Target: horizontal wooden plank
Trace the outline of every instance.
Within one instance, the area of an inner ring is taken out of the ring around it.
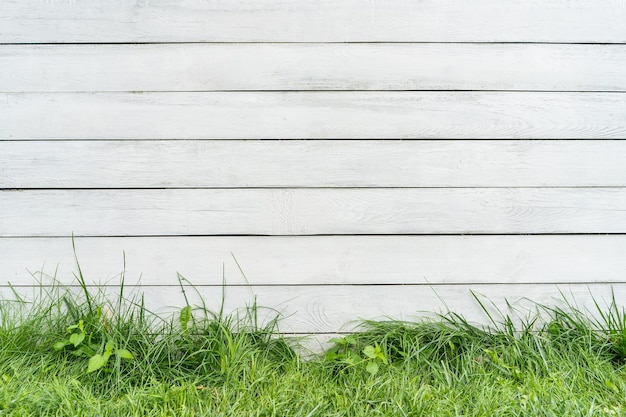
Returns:
[[[141,91],[301,90],[531,90],[554,91],[626,91],[626,45],[497,44],[387,44],[143,44],[99,45],[0,45],[0,92]]]
[[[405,141],[191,141],[163,140],[156,141],[0,141],[0,188],[98,188],[233,187],[524,187],[547,186],[626,186],[626,141]]]
[[[626,276],[626,235],[521,235],[516,236],[373,236],[251,237],[152,237],[130,238],[75,238],[76,253],[87,284],[119,283],[119,276],[125,269],[127,284],[174,285],[178,272],[196,285],[249,285],[389,284],[566,283],[622,282]],[[43,278],[55,275],[60,282],[70,285],[74,280],[73,273],[77,271],[70,238],[1,238],[0,243],[0,284],[31,285],[34,281],[30,273]]]
[[[0,139],[287,139],[300,138],[323,139],[381,139],[510,138],[599,138],[626,138],[626,94],[620,93],[406,92],[249,92],[171,93],[0,93]]]
[[[194,189],[162,190],[56,190],[0,191],[0,236],[93,236],[162,235],[305,235],[328,234],[390,234],[559,233],[626,233],[626,188],[471,188],[281,189]]]
[[[526,317],[529,311],[536,311],[536,303],[551,306],[564,306],[563,300],[564,296],[581,309],[587,308],[594,312],[593,297],[601,306],[610,300],[612,289],[617,300],[623,300],[626,296],[626,283],[612,285],[606,284],[584,285],[569,284],[555,285],[522,285],[518,284],[500,285],[444,286],[431,287],[423,285],[385,286],[342,286],[224,287],[197,287],[208,308],[216,313],[220,310],[223,290],[225,297],[224,309],[226,313],[237,311],[245,315],[245,307],[257,302],[259,323],[264,323],[280,314],[284,317],[279,326],[282,331],[300,333],[325,333],[353,330],[361,319],[395,319],[410,320],[451,310],[463,315],[471,322],[489,325],[489,319],[469,291],[474,291],[488,307],[489,311],[497,317],[497,311],[513,316]],[[162,315],[177,311],[186,304],[179,287],[149,287],[143,286],[137,293],[144,293],[146,308]],[[191,289],[186,292],[192,304],[199,304],[199,298]],[[1,287],[0,293],[9,298],[12,292],[6,287]],[[118,287],[108,287],[114,297],[119,291]],[[18,293],[28,295],[31,291],[22,287]],[[507,308],[506,299],[513,307],[512,311]]]
[[[103,0],[69,1],[3,0],[0,4],[0,42],[108,42],[283,41],[423,41],[592,42],[626,42],[626,4],[622,1],[599,2],[591,0],[451,0],[443,2],[436,0],[394,0],[382,2],[351,0],[318,1],[306,0],[295,2],[283,0],[242,0],[225,2],[221,0],[172,0],[146,3],[140,0]]]

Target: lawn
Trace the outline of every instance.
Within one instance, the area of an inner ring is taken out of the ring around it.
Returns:
[[[594,312],[581,311],[566,303],[564,307],[539,306],[537,317],[502,317],[487,327],[472,325],[454,312],[409,323],[394,321],[364,323],[360,332],[333,339],[327,352],[304,356],[298,340],[280,334],[278,321],[257,325],[255,305],[229,315],[200,306],[183,308],[169,317],[156,316],[145,309],[141,297],[108,296],[101,290],[82,286],[80,291],[56,285],[42,288],[38,298],[27,301],[15,295],[0,301],[0,416],[366,416],[614,416],[626,414],[626,337],[624,313],[615,302]]]

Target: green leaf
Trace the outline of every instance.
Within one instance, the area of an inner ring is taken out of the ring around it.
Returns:
[[[354,345],[356,345],[357,342],[355,337],[353,335],[349,335],[344,338],[347,344]]]
[[[63,348],[72,343],[68,340],[60,340],[62,341],[58,341],[53,345],[53,349],[58,350],[62,350]]]
[[[551,321],[548,326],[548,333],[549,333],[554,336],[558,336],[561,332],[562,330],[562,326],[556,321]]]
[[[605,380],[605,385],[610,389],[616,393],[619,393],[619,389],[613,382],[609,380]]]
[[[110,357],[110,355],[113,351],[114,347],[113,343],[109,341],[105,345],[105,354],[107,354],[108,353]]]
[[[484,349],[485,353],[487,353],[490,357],[493,362],[498,363],[500,362],[498,358],[498,356],[496,352],[492,350],[488,349]]]
[[[115,353],[116,355],[117,356],[123,359],[134,359],[134,358],[133,354],[129,351],[125,349],[117,349]]]
[[[95,371],[101,368],[105,365],[107,361],[103,355],[97,354],[89,358],[87,374]]]
[[[93,355],[94,352],[89,352],[87,347],[84,345],[78,345],[80,346],[73,351],[72,350],[72,354],[76,356],[85,356],[89,357]]]
[[[181,309],[181,310],[179,318],[180,326],[184,333],[188,333],[188,324],[192,317],[192,311],[191,306],[188,305]]]
[[[85,338],[85,333],[81,332],[82,333],[75,333],[71,334],[69,338],[69,342],[75,346],[73,347],[78,347],[78,345],[80,345]]]
[[[378,374],[379,368],[377,363],[372,361],[373,362],[369,362],[366,367],[366,371],[372,375]]]
[[[374,359],[378,357],[376,350],[373,346],[369,345],[363,349],[363,353],[369,358]]]

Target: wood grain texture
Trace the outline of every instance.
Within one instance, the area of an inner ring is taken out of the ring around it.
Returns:
[[[264,235],[381,234],[572,233],[626,233],[626,188],[448,188],[418,189],[411,188],[345,189],[225,189],[133,190],[44,190],[0,192],[0,235],[5,237],[16,236],[107,236],[182,235]]]
[[[225,290],[227,312],[258,301],[263,319],[284,314],[283,332],[323,335],[354,329],[354,319],[409,318],[453,308],[473,322],[488,322],[469,290],[476,291],[505,311],[505,298],[523,312],[535,307],[529,300],[554,305],[565,293],[579,305],[593,307],[592,298],[626,297],[626,178],[624,141],[570,139],[626,139],[626,0],[576,0],[392,0],[388,1],[184,0],[102,0],[60,1],[6,0],[0,3],[0,189],[0,295],[11,296],[9,281],[25,293],[52,282],[49,274],[70,285],[75,267],[69,235],[94,236],[75,239],[86,279],[117,293],[125,250],[127,283],[141,283],[149,309],[170,313],[184,304],[177,280],[177,271],[193,282],[215,311]],[[309,141],[243,141],[239,139],[317,139]],[[422,139],[418,141],[384,141],[380,139]],[[568,139],[563,141],[533,141],[525,139]]]
[[[471,322],[488,324],[489,320],[469,291],[474,291],[487,305],[492,314],[498,319],[497,309],[506,314],[526,317],[529,311],[537,311],[536,303],[551,306],[564,306],[563,296],[577,304],[579,308],[595,310],[592,297],[601,305],[610,300],[612,289],[617,300],[626,298],[626,283],[614,284],[577,285],[573,284],[551,285],[534,284],[530,285],[511,284],[507,285],[438,286],[416,285],[390,286],[386,285],[366,286],[344,286],[222,287],[197,287],[209,309],[216,312],[220,310],[223,289],[225,295],[224,312],[238,311],[244,315],[246,305],[251,306],[255,300],[259,307],[259,322],[266,322],[280,314],[284,317],[279,326],[284,332],[309,333],[324,333],[353,330],[361,319],[397,319],[410,320],[451,310],[462,314]],[[145,295],[145,304],[147,308],[162,315],[178,311],[185,303],[179,286],[143,287],[138,290]],[[199,297],[191,291],[187,291],[191,304],[199,304]],[[11,297],[12,291],[6,287],[1,287],[0,294]],[[119,292],[118,287],[112,285],[109,289],[115,298]],[[28,295],[31,291],[26,288],[19,288],[19,294]],[[507,308],[506,299],[512,305],[513,311]],[[129,293],[132,287],[124,287]]]
[[[626,141],[527,141],[513,140],[491,141],[375,141],[205,141],[163,140],[156,141],[0,141],[0,188],[162,188],[207,187],[211,188],[280,187],[520,187],[553,186],[626,186]]]
[[[373,41],[560,42],[626,42],[626,3],[621,0],[599,2],[591,0],[474,0],[422,1],[404,0],[378,1],[340,0],[306,0],[295,2],[283,0],[241,0],[224,2],[220,0],[165,0],[149,3],[139,0],[99,0],[69,1],[3,0],[0,4],[0,42],[148,42],[245,41],[250,42],[281,41]]]
[[[0,45],[0,91],[5,92],[141,91],[301,90],[523,90],[562,91],[626,91],[626,45],[500,44],[124,44],[116,45]]]
[[[518,236],[353,236],[215,237],[75,238],[76,254],[88,284],[116,283],[124,268],[124,254],[127,284],[174,285],[178,272],[195,284],[220,285],[224,280],[229,285],[402,284],[453,284],[470,286],[479,283],[499,284],[530,283],[576,283],[623,282],[626,276],[626,235],[522,235]],[[33,285],[33,279],[29,272],[52,276],[56,273],[57,279],[66,284],[72,283],[76,266],[70,238],[0,238],[0,284]]]
[[[0,139],[277,139],[309,138],[314,139],[408,139],[413,138],[436,139],[577,138],[617,139],[626,138],[626,94],[618,93],[414,92],[215,92],[207,93],[0,93]]]

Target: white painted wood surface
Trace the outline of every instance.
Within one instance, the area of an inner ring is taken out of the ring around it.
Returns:
[[[0,45],[0,92],[142,91],[307,90],[532,90],[555,91],[626,91],[626,45],[502,44],[424,44],[420,43],[312,44],[149,44],[93,45]]]
[[[241,311],[247,305],[251,306],[256,301],[259,308],[259,322],[270,320],[280,314],[284,318],[280,327],[283,331],[299,333],[326,333],[352,330],[362,319],[398,319],[409,320],[449,311],[459,311],[459,306],[467,320],[488,325],[489,320],[476,301],[467,287],[456,285],[430,286],[426,285],[326,286],[286,286],[268,287],[258,286],[225,288],[225,312]],[[497,318],[497,310],[515,317],[514,313],[524,319],[530,311],[537,311],[536,303],[552,306],[559,305],[564,306],[563,297],[577,304],[580,309],[595,310],[592,295],[601,306],[609,301],[613,290],[617,301],[626,298],[626,282],[621,284],[561,285],[539,284],[473,285],[472,289]],[[152,311],[162,314],[178,311],[185,303],[180,289],[164,286],[155,287],[143,286],[139,291],[145,295],[145,306]],[[216,312],[220,310],[223,288],[219,286],[197,287],[208,308]],[[186,292],[192,304],[199,304],[199,297],[190,290]],[[1,287],[0,294],[11,296],[12,292],[8,287]],[[119,288],[110,285],[109,289],[114,296],[119,293]],[[27,295],[33,291],[20,287],[19,293]],[[513,306],[513,311],[507,309],[506,300]],[[130,293],[131,287],[124,287]]]
[[[0,139],[276,139],[310,138],[315,139],[408,139],[412,138],[435,139],[523,139],[577,138],[584,139],[620,139],[626,137],[626,93],[462,92],[247,92],[171,93],[0,93]]]
[[[0,141],[0,188],[166,188],[207,187],[211,188],[282,187],[463,187],[626,186],[626,141],[527,141],[523,140],[475,141],[383,141],[379,140],[351,141],[200,141],[170,140],[148,141],[117,141]]]
[[[314,1],[258,0],[66,1],[7,0],[0,2],[0,195],[0,293],[9,294],[8,281],[28,292],[35,281],[28,271],[57,272],[61,282],[70,283],[74,268],[69,235],[90,236],[75,240],[87,279],[115,287],[126,250],[128,283],[141,279],[150,308],[183,304],[175,284],[177,270],[195,283],[216,309],[220,298],[224,264],[228,309],[241,307],[258,295],[258,303],[286,314],[283,331],[324,334],[352,329],[344,323],[359,318],[410,318],[419,311],[433,312],[445,308],[437,294],[471,320],[486,321],[468,292],[472,288],[502,306],[504,297],[526,307],[526,298],[554,305],[562,290],[588,306],[592,295],[608,298],[613,284],[618,301],[626,296],[626,84],[626,1],[622,0],[466,0]],[[231,253],[238,259],[248,279],[243,277]]]
[[[195,284],[212,285],[237,285],[402,284],[452,284],[472,288],[474,284],[591,283],[617,283],[626,281],[626,236],[620,235],[402,236],[378,236],[196,237],[75,238],[76,254],[88,284],[115,284],[124,270],[124,255],[127,284],[174,285],[178,272]],[[32,285],[36,283],[30,274],[56,275],[60,283],[71,284],[74,280],[73,273],[77,271],[70,238],[0,238],[0,282],[18,285]]]
[[[426,188],[326,189],[202,189],[138,190],[41,190],[0,192],[0,236],[89,236],[220,235],[417,234],[601,233],[626,233],[626,188]]]
[[[395,0],[383,1],[335,0],[301,0],[296,2],[284,0],[171,0],[155,2],[136,0],[87,0],[77,1],[3,0],[0,4],[0,42],[172,42],[221,41],[271,42],[422,41],[451,42],[626,42],[626,3],[622,0],[595,1],[591,0],[446,0]]]

